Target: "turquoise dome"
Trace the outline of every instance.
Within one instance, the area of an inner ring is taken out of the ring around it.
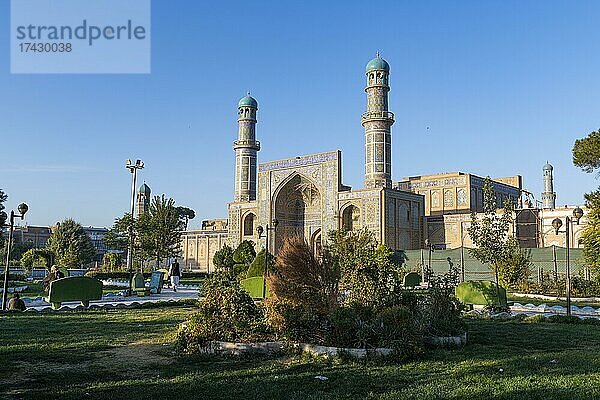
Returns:
[[[258,104],[256,100],[252,97],[251,98],[250,94],[249,92],[246,96],[239,100],[238,107],[249,107],[258,108]]]
[[[377,54],[377,56],[369,62],[366,66],[366,72],[369,72],[375,70],[383,70],[387,72],[389,72],[390,68],[389,64]]]
[[[545,171],[548,170],[552,171],[553,170],[553,166],[547,162],[543,167],[544,172]]]

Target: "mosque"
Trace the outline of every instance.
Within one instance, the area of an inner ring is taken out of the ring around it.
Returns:
[[[354,189],[342,183],[342,153],[336,150],[259,163],[257,158],[262,144],[257,140],[258,102],[248,94],[239,101],[237,115],[238,135],[233,144],[235,155],[235,167],[233,201],[228,204],[228,219],[202,221],[202,229],[186,231],[182,238],[182,265],[187,269],[211,271],[213,254],[226,244],[234,247],[244,240],[254,241],[259,249],[268,246],[270,252],[276,254],[286,237],[299,236],[305,239],[316,254],[324,244],[330,231],[340,229],[350,230],[364,228],[372,232],[377,240],[393,249],[404,250],[424,248],[426,241],[443,248],[468,246],[470,242],[465,234],[472,213],[482,212],[484,178],[468,173],[458,172],[424,176],[414,176],[394,182],[392,178],[391,140],[394,117],[388,106],[390,65],[378,55],[366,64],[366,111],[360,116],[364,132],[364,184],[362,188]],[[508,199],[521,209],[524,190],[521,176],[517,176],[493,179],[494,193],[499,204]],[[544,225],[539,212],[522,219],[521,231],[536,235],[534,245],[543,246],[543,240],[538,240]],[[555,196],[552,188],[551,173],[544,168],[546,191],[542,196],[545,209],[552,209]],[[138,193],[138,205],[150,199],[150,189],[145,183]],[[259,225],[264,233],[259,236]]]

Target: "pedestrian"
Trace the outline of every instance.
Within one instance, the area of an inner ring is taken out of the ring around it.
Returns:
[[[175,258],[170,267],[169,271],[169,275],[171,279],[171,283],[173,291],[176,292],[180,277],[181,277],[181,272],[179,264],[177,260],[177,258]]]
[[[26,310],[26,306],[23,300],[19,298],[21,297],[18,293],[14,293],[8,304],[8,310],[20,311],[24,311]]]

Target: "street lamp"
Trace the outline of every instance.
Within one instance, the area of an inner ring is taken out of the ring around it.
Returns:
[[[268,269],[269,242],[269,230],[275,232],[277,225],[278,227],[279,221],[276,219],[272,219],[272,228],[267,224],[265,228],[259,225],[257,228],[258,237],[261,238],[263,237],[263,233],[265,233],[265,237],[266,241],[265,246],[265,261],[263,275],[263,285],[262,296],[264,300],[266,297],[266,280]]]
[[[133,260],[134,238],[134,217],[135,195],[137,172],[138,169],[144,169],[144,164],[141,160],[137,159],[135,165],[129,158],[126,162],[126,168],[130,171],[132,175],[131,198],[131,205],[130,209],[131,215],[131,221],[129,229],[129,247],[127,255],[127,266],[129,273],[129,287],[127,295],[132,295],[132,281],[133,275],[132,266]]]
[[[565,216],[565,226],[566,248],[566,291],[567,311],[567,315],[570,316],[571,314],[571,296],[570,267],[570,233],[573,220],[569,216]],[[579,225],[579,222],[584,213],[580,207],[578,207],[573,210],[573,216],[577,225]],[[561,218],[556,218],[552,221],[552,225],[557,235],[559,234],[559,231],[563,224]]]
[[[428,262],[427,271],[423,271],[423,279],[425,279],[425,274],[427,274],[427,285],[429,288],[429,276],[432,272],[431,263],[432,256],[432,252],[435,251],[434,246],[429,239],[428,237],[425,241],[425,245],[428,249]]]
[[[2,310],[6,310],[6,304],[8,288],[9,266],[10,256],[12,241],[14,226],[14,222],[15,216],[23,219],[25,214],[28,210],[28,204],[22,203],[17,206],[19,214],[15,214],[15,212],[11,210],[10,214],[9,223],[9,232],[6,255],[6,262],[5,267],[3,288],[2,299]],[[7,217],[3,211],[1,217],[0,215],[0,220],[5,221]]]

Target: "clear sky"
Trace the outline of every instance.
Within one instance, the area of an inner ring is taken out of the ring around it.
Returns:
[[[571,150],[574,140],[600,128],[600,30],[598,26],[599,1],[335,1],[241,1],[153,0],[152,11],[152,73],[148,75],[11,75],[9,52],[9,1],[0,1],[0,186],[9,196],[9,208],[24,200],[30,206],[27,223],[47,225],[71,216],[85,225],[108,226],[129,208],[130,175],[123,164],[127,158],[141,158],[147,165],[140,175],[156,194],[164,193],[198,213],[193,228],[204,218],[226,218],[226,204],[233,196],[234,141],[237,135],[236,104],[249,89],[259,103],[257,137],[262,143],[259,162],[334,149],[343,150],[344,183],[358,189],[362,186],[364,137],[359,115],[365,110],[364,67],[378,49],[391,66],[390,110],[397,116],[393,129],[393,180],[412,175],[457,171],[494,176],[523,175],[526,188],[539,195],[542,189],[542,165],[548,160],[554,165],[557,204],[582,203],[583,193],[599,186],[594,174],[585,174],[571,164]]]

